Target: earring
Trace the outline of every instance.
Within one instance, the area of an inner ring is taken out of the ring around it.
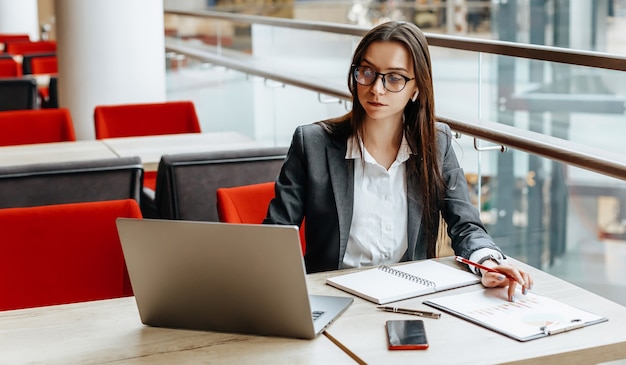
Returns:
[[[415,102],[419,93],[419,91],[416,91],[412,97],[411,99],[413,103],[414,102]]]

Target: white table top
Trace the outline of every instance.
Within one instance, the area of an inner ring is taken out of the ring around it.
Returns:
[[[213,132],[211,133],[195,133],[132,137],[104,139],[102,141],[120,157],[135,156],[140,157],[146,171],[156,171],[162,155],[171,154],[228,150],[263,147],[264,145],[245,136],[236,132]]]
[[[114,158],[119,157],[101,141],[91,140],[86,141],[62,142],[20,145],[0,147],[0,166],[10,166],[39,163],[60,162],[65,162],[96,159]]]
[[[439,319],[424,318],[403,314],[383,312],[376,310],[377,305],[356,297],[352,306],[326,331],[368,364],[399,364],[412,363],[435,364],[542,364],[592,364],[626,358],[626,308],[560,279],[516,261],[516,265],[526,268],[535,278],[534,292],[607,317],[608,321],[576,330],[526,342],[520,342],[446,313]],[[430,349],[423,351],[389,351],[387,347],[384,326],[385,321],[393,319],[424,319]],[[393,303],[388,305],[440,312],[421,303],[427,299],[461,292],[483,289],[481,284],[470,286]],[[308,287],[319,294],[343,295],[347,294],[325,284],[325,277],[339,274],[330,272],[312,276],[317,281]]]
[[[48,87],[50,83],[50,80],[52,76],[56,76],[56,74],[37,74],[32,76],[36,81],[37,85],[40,87]]]

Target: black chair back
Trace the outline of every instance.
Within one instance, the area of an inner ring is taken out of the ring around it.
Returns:
[[[29,78],[2,78],[0,81],[0,111],[30,109],[37,109],[38,105],[38,92],[36,80]]]
[[[143,168],[139,157],[125,157],[108,159],[77,161],[58,163],[47,163],[0,167],[0,208],[38,206],[43,205],[125,199],[131,198],[139,202],[143,180]]]
[[[154,195],[154,209],[157,217],[165,219],[177,219],[201,221],[219,221],[216,205],[216,192],[217,188],[243,185],[275,181],[280,171],[288,149],[287,147],[268,147],[251,149],[213,152],[166,155],[162,156],[158,169],[156,187],[156,191]]]
[[[42,101],[42,108],[59,108],[58,93],[58,76],[51,76],[50,79],[48,89],[48,100]]]

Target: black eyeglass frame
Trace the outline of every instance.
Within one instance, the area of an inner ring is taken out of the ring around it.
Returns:
[[[406,86],[408,82],[417,79],[414,77],[410,78],[397,72],[381,73],[376,71],[370,67],[366,66],[362,66],[352,65],[352,76],[355,82],[360,85],[365,86],[369,86],[375,83],[379,76],[382,76],[382,80],[383,86],[386,90],[390,92],[395,93],[403,91]],[[397,75],[401,77],[406,81],[400,90],[391,90],[387,88],[386,81],[386,76],[393,74]],[[358,69],[368,69],[374,72],[375,76],[372,81],[368,84],[364,84],[358,81],[357,75],[360,73]]]

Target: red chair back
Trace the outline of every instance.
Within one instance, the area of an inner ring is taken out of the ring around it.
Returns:
[[[271,200],[275,197],[274,182],[267,183],[255,184],[225,188],[220,188],[216,190],[217,198],[217,208],[220,221],[230,223],[246,223],[261,224],[266,216],[268,207]],[[304,222],[300,228],[300,236],[301,246],[303,254],[306,252],[306,247],[304,229]]]
[[[14,42],[13,41],[5,43],[5,52],[14,55],[22,55],[26,54],[39,53],[56,52],[57,46],[56,41],[42,41],[30,42],[18,41]]]
[[[42,57],[33,57],[31,60],[31,68],[32,74],[58,74],[58,65],[56,56],[44,56]]]
[[[141,212],[135,200],[129,199],[18,208],[0,208],[0,221],[2,225],[2,234],[0,262],[0,310],[7,310],[131,296],[132,291],[115,222],[118,217],[142,218]]]
[[[96,106],[94,112],[95,132],[96,139],[138,136],[189,133],[200,133],[201,130],[194,105],[191,101],[175,101],[171,102],[156,103]]]
[[[55,142],[74,141],[76,140],[73,124],[69,110],[65,108],[60,108],[56,109],[18,110],[0,112],[0,146]]]
[[[0,77],[21,77],[22,73],[21,66],[16,61],[11,58],[2,58],[0,61]]]
[[[0,33],[0,43],[13,42],[15,41],[30,42],[30,37],[28,34],[12,33]]]

